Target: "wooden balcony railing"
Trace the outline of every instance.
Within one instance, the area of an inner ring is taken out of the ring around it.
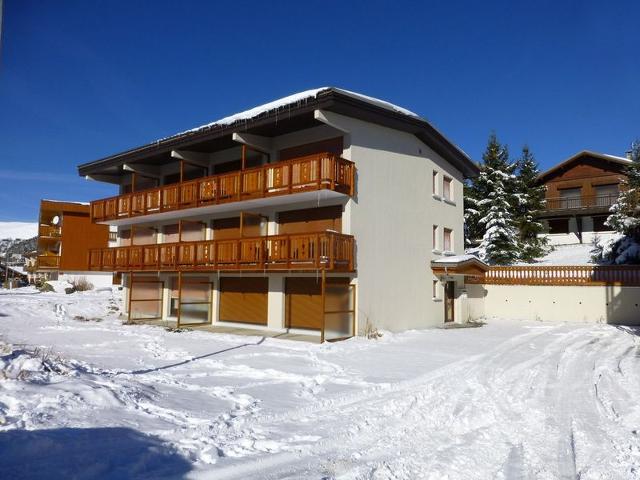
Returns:
[[[60,265],[60,256],[48,255],[39,255],[37,258],[37,269],[58,269]]]
[[[39,236],[42,237],[60,237],[61,235],[61,227],[59,226],[47,225],[40,225],[39,228]]]
[[[248,271],[281,270],[303,270],[352,271],[354,267],[354,240],[353,236],[330,232],[267,236],[226,240],[214,240],[131,246],[89,250],[89,269],[105,271],[141,271],[145,270],[158,271],[214,271],[241,270]]]
[[[609,207],[615,203],[618,197],[618,194],[605,194],[601,195],[582,196],[558,198],[550,198],[546,199],[546,211],[561,210],[570,210],[596,208],[601,207],[605,208]]]
[[[581,265],[579,266],[493,266],[481,277],[469,277],[464,281],[468,283],[506,285],[580,285],[584,286],[609,285],[640,286],[640,266],[621,266]]]
[[[172,210],[190,208],[279,195],[285,195],[310,190],[328,189],[351,195],[353,194],[355,166],[352,162],[330,153],[321,153],[239,171],[211,176],[136,192],[91,202],[91,217],[94,222],[120,219]]]

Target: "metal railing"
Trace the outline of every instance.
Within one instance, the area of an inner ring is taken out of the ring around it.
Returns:
[[[329,189],[350,195],[353,195],[355,166],[352,162],[330,153],[321,153],[229,173],[210,176],[121,195],[91,202],[91,218],[93,222],[121,219],[167,211],[259,198],[296,193],[311,190]]]
[[[555,210],[563,210],[584,209],[596,207],[609,207],[615,203],[619,195],[618,194],[608,194],[585,196],[566,197],[546,198],[546,211]]]

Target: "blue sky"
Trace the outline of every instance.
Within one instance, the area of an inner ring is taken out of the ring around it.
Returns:
[[[573,1],[501,2],[304,1],[300,2],[116,1],[55,1],[5,0],[0,67],[0,221],[36,221],[39,198],[90,200],[113,194],[113,187],[78,178],[76,166],[304,89],[333,85],[392,101],[424,116],[475,159],[480,158],[490,131],[495,131],[516,157],[523,143],[528,143],[544,169],[585,148],[620,155],[640,133],[640,31],[637,27],[640,6],[634,1],[606,2]]]

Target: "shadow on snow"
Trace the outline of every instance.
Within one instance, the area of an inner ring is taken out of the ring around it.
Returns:
[[[178,454],[156,437],[148,436],[129,428],[114,427],[110,428],[65,428],[29,431],[21,430],[11,430],[0,433],[0,478],[23,479],[106,479],[141,478],[147,479],[182,478],[192,469],[188,460]]]

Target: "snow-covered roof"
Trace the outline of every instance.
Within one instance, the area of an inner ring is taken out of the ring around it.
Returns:
[[[554,166],[539,175],[538,179],[542,180],[550,174],[561,168],[582,157],[587,156],[613,162],[619,164],[628,165],[632,163],[630,159],[613,155],[600,153],[587,150],[583,150]]]
[[[431,262],[431,267],[435,275],[458,275],[481,276],[490,268],[487,264],[474,255],[468,254],[463,255],[449,256],[442,257]]]
[[[230,125],[240,121],[252,119],[268,112],[274,111],[293,104],[302,103],[310,99],[315,99],[320,93],[331,90],[362,100],[377,106],[409,116],[416,118],[421,118],[420,116],[409,110],[386,101],[347,90],[334,87],[321,87],[293,94],[264,104],[214,121],[158,140],[162,141],[189,133],[195,132],[217,126]]]
[[[477,175],[479,171],[478,166],[470,159],[468,155],[425,119],[407,109],[386,101],[351,91],[334,87],[321,87],[293,94],[229,116],[165,137],[135,148],[78,166],[80,176],[103,175],[120,175],[120,168],[127,162],[135,162],[151,158],[161,163],[169,151],[182,148],[191,148],[199,142],[211,142],[216,139],[229,135],[240,129],[245,130],[259,125],[277,128],[281,118],[294,118],[307,119],[317,109],[323,109],[414,134],[421,140],[468,177]]]
[[[73,204],[87,206],[91,204],[88,202],[70,201],[60,200],[46,199],[42,199],[42,201],[44,201],[52,203],[60,203]]]
[[[474,255],[468,254],[464,254],[466,255],[462,255],[443,257],[432,261],[432,263],[449,264],[457,264],[465,262],[472,260],[476,260],[480,261],[478,257]]]

